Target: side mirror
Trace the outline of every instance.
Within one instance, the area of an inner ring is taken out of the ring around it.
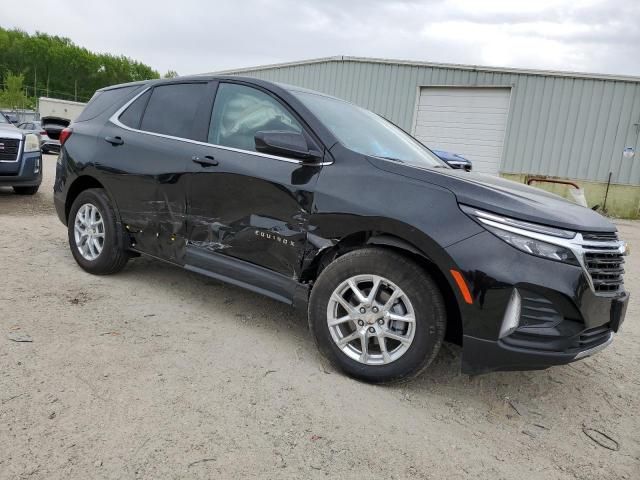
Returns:
[[[259,152],[296,158],[308,161],[315,161],[321,157],[321,152],[310,150],[304,135],[300,133],[287,131],[260,131],[256,133],[254,138],[256,150]]]

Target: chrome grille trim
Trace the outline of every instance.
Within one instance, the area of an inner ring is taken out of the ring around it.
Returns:
[[[606,234],[578,233],[571,243],[571,248],[586,274],[591,289],[596,295],[607,296],[615,295],[623,290],[624,258],[627,252],[626,242],[618,240],[617,234],[613,233]]]

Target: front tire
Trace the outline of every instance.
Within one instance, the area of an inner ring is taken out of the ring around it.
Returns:
[[[37,193],[39,189],[39,185],[35,185],[37,186],[19,187],[13,187],[14,192],[19,195],[33,195]]]
[[[80,193],[73,203],[68,218],[68,238],[71,251],[77,263],[87,272],[98,275],[112,274],[122,270],[128,261],[129,255],[123,244],[124,236],[121,225],[116,219],[115,213],[104,189],[95,188],[86,190]]]
[[[343,255],[333,262],[321,273],[312,291],[309,304],[309,325],[319,350],[336,367],[352,377],[372,383],[382,383],[402,380],[417,375],[428,366],[437,354],[444,338],[446,323],[446,312],[442,296],[436,284],[424,269],[401,254],[381,248],[364,248]]]

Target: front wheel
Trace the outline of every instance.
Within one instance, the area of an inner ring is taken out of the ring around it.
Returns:
[[[343,255],[328,266],[320,275],[312,291],[309,306],[309,324],[315,340],[321,352],[338,368],[353,377],[374,383],[398,381],[418,374],[435,358],[443,341],[446,325],[446,313],[442,296],[436,284],[423,268],[402,255],[389,250],[377,248],[363,248]]]
[[[122,241],[124,237],[120,223],[116,219],[115,214],[108,197],[103,189],[94,188],[86,190],[80,193],[73,203],[68,217],[68,238],[71,251],[77,263],[89,273],[101,275],[116,273],[122,269],[128,261],[129,255],[125,249]]]

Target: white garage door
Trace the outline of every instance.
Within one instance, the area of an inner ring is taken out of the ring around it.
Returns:
[[[498,175],[499,172],[508,114],[510,98],[510,88],[423,87],[420,91],[414,134],[417,138],[430,148],[459,154],[472,161],[474,171]]]

